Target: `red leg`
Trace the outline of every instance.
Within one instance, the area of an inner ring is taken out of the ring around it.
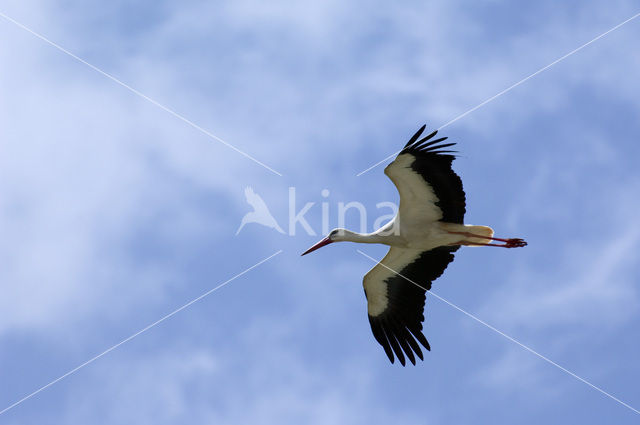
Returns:
[[[514,248],[527,246],[527,242],[521,239],[515,238],[507,239],[505,244],[494,244],[490,243],[486,244],[472,242],[466,241],[462,241],[461,244],[471,246],[491,246],[495,247]]]
[[[457,234],[465,236],[470,238],[485,239],[496,240],[494,241],[504,242],[504,244],[485,244],[467,241],[463,241],[465,245],[483,246],[492,246],[510,248],[522,247],[527,246],[527,242],[522,239],[518,238],[514,238],[506,239],[490,237],[482,236],[473,234],[469,232],[456,232],[450,231],[447,233],[453,234]]]

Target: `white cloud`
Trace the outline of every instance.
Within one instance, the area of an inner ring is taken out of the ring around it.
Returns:
[[[562,234],[562,226],[555,226],[551,231],[556,242],[553,248],[530,246],[536,252],[532,257],[549,264],[545,267],[537,266],[538,262],[518,263],[502,287],[484,307],[484,312],[492,316],[504,328],[522,327],[530,329],[547,329],[552,326],[579,324],[582,328],[594,326],[613,326],[636,316],[640,294],[636,287],[638,272],[635,253],[640,246],[640,226],[635,219],[634,215],[640,205],[634,195],[639,187],[637,183],[626,183],[615,193],[590,192],[592,197],[582,204],[576,204],[572,218],[584,214],[589,226],[576,229],[566,229]],[[528,213],[522,211],[519,222],[531,220],[534,210],[530,208]],[[543,201],[532,191],[529,198],[531,204],[543,205]],[[591,211],[591,201],[606,198],[611,197],[606,203],[599,202],[595,209]],[[541,223],[554,222],[557,217],[541,215]]]
[[[353,359],[339,366],[330,374],[302,357],[286,336],[287,330],[279,323],[257,321],[236,340],[231,335],[226,344],[234,350],[216,350],[181,343],[165,341],[162,346],[154,346],[150,353],[119,354],[116,360],[104,357],[89,370],[80,373],[89,375],[69,393],[66,423],[117,423],[132,421],[140,424],[153,423],[198,422],[226,424],[248,423],[257,424],[287,423],[336,424],[401,420],[405,423],[424,423],[424,419],[400,412],[387,412],[381,407],[376,407],[376,394],[373,379],[375,370],[365,363]]]
[[[361,4],[318,3],[310,10],[280,2],[274,7],[234,1],[222,7],[183,3],[130,39],[117,30],[117,15],[103,27],[99,18],[89,34],[82,15],[45,1],[27,11],[16,1],[12,6],[15,17],[92,60],[115,75],[287,175],[282,180],[4,21],[0,33],[14,43],[0,46],[0,80],[3,92],[0,108],[1,265],[0,332],[61,329],[84,318],[92,328],[141,308],[120,299],[149,293],[143,309],[149,314],[176,281],[187,282],[192,270],[156,260],[147,264],[127,258],[131,241],[145,240],[135,232],[148,225],[162,234],[162,246],[178,249],[202,240],[203,228],[222,239],[234,233],[245,210],[242,188],[250,183],[270,202],[278,219],[286,209],[286,186],[303,182],[316,197],[321,187],[329,187],[335,200],[364,191],[372,197],[396,193],[389,181],[346,179],[398,147],[397,133],[423,119],[437,126],[594,36],[594,19],[605,31],[632,7],[597,6],[576,22],[574,14],[536,22],[536,30],[521,29],[515,40],[494,22],[479,21],[480,14],[458,4],[363,9]],[[350,354],[338,360],[333,370],[309,363],[299,351],[309,338],[291,343],[303,330],[359,326],[369,340],[360,278],[366,269],[353,253],[328,265],[321,259],[302,262],[289,251],[284,261],[252,282],[266,286],[273,297],[287,297],[287,310],[275,319],[254,326],[226,345],[240,353],[255,350],[254,363],[238,364],[232,354],[192,343],[175,350],[154,347],[152,356],[137,352],[125,361],[95,363],[86,370],[100,385],[73,385],[68,394],[77,398],[89,387],[80,410],[68,405],[69,422],[146,422],[190,418],[195,422],[250,423],[291,421],[296,423],[411,422],[417,409],[400,418],[378,399],[375,385],[401,385],[381,380],[385,372]],[[561,161],[539,162],[529,188],[510,214],[510,226],[539,232],[540,249],[535,244],[482,313],[500,328],[548,329],[558,325],[613,326],[635,317],[637,298],[633,252],[640,236],[634,222],[636,184],[625,178],[629,191],[612,197],[620,215],[602,213],[597,204],[620,181],[606,180],[592,190],[578,185],[598,160],[611,167],[619,158],[601,130],[589,140],[578,130],[571,137],[588,142],[576,157],[580,167],[568,167]],[[479,167],[502,166],[504,139],[489,136],[529,132],[540,128],[529,121],[535,114],[570,114],[577,86],[583,85],[636,105],[637,59],[626,50],[635,43],[635,27],[629,27],[556,67],[457,123],[488,144],[469,147],[490,158]],[[517,356],[508,353],[489,373],[500,386],[519,374]],[[238,240],[238,246],[283,245],[296,249],[299,241],[271,239],[258,231]],[[562,226],[585,233],[576,246],[543,233]],[[225,253],[187,250],[186,256],[206,255],[210,262],[228,263],[235,245],[224,243]],[[532,177],[519,169],[512,179],[501,178],[496,192]],[[194,198],[209,195],[221,209],[206,212]],[[242,292],[235,303],[256,302],[253,291]],[[575,195],[549,196],[561,183]],[[475,206],[499,217],[502,205]],[[604,239],[594,232],[616,223]],[[582,213],[578,224],[568,221],[577,209]],[[555,249],[553,266],[540,268]],[[541,214],[531,209],[536,205],[550,205]],[[575,203],[580,196],[591,196],[591,202]],[[480,49],[473,40],[490,43]],[[381,189],[363,187],[375,181]],[[578,228],[590,222],[599,226]]]
[[[563,390],[561,385],[551,383],[550,374],[554,372],[551,365],[523,350],[516,346],[509,346],[501,355],[495,358],[484,368],[478,370],[475,376],[471,377],[473,384],[496,391],[504,392],[503,395],[526,394],[530,397],[532,396],[541,397],[548,401],[561,395]],[[564,381],[564,376],[554,375],[560,381]]]
[[[15,327],[63,326],[69,316],[83,316],[105,304],[102,298],[111,288],[125,286],[132,291],[145,290],[149,284],[158,289],[148,278],[170,280],[174,272],[158,264],[141,267],[127,259],[127,243],[146,225],[164,215],[171,225],[155,227],[157,231],[175,242],[183,241],[220,222],[216,217],[205,217],[193,205],[182,202],[179,179],[190,179],[194,190],[207,189],[212,196],[233,192],[236,187],[228,185],[242,169],[238,167],[221,174],[216,168],[225,163],[236,165],[235,161],[212,157],[211,152],[226,150],[211,140],[185,141],[184,127],[148,103],[144,102],[81,65],[72,63],[71,77],[59,74],[54,78],[41,72],[51,53],[51,48],[38,41],[35,45],[20,29],[5,25],[2,30],[15,41],[10,49],[0,49],[1,60],[11,65],[0,71],[4,86],[0,120],[3,132],[0,161],[0,191],[2,239],[0,280],[6,284],[0,304],[3,311],[0,332]],[[240,166],[252,167],[250,162],[235,158]],[[122,280],[137,282],[133,287]],[[73,78],[78,74],[88,79]],[[229,150],[223,155],[236,155]]]

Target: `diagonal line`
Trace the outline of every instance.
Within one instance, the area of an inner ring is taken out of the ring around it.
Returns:
[[[425,288],[382,263],[358,249],[357,252],[376,263],[380,265],[430,294],[469,317],[485,326],[540,358],[580,381],[638,414],[640,414],[640,411],[636,409],[607,392],[558,364],[510,336],[499,330],[477,317],[438,295],[431,290],[427,291]]]
[[[167,107],[123,82],[112,75],[86,61],[45,37],[3,13],[0,11],[0,16],[45,42],[55,48],[94,70],[140,97],[146,100],[204,134],[217,141],[270,171],[278,176],[282,176],[282,174],[250,155],[234,146],[188,119],[182,115]]]
[[[440,130],[446,127],[487,104],[516,87],[546,70],[572,55],[619,28],[629,22],[640,16],[640,12],[622,22],[577,48],[564,55],[547,65],[503,90],[472,108],[450,120],[436,130]],[[402,151],[397,151],[356,175],[358,177],[399,154]]]
[[[231,282],[283,252],[284,251],[280,250],[270,256],[262,260],[238,274],[201,295],[161,318],[99,354],[90,359],[52,381],[0,411],[0,415],[15,407],[51,386],[88,365],[124,344],[176,314]]]

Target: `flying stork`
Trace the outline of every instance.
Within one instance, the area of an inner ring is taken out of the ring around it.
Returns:
[[[394,363],[394,353],[402,365],[405,366],[405,356],[415,365],[415,354],[423,361],[423,355],[419,343],[429,351],[430,346],[422,331],[423,315],[426,291],[431,289],[431,283],[442,274],[461,245],[472,246],[489,246],[509,248],[523,247],[528,244],[520,238],[502,239],[493,237],[493,229],[486,226],[465,225],[463,220],[465,212],[465,195],[460,177],[451,169],[455,151],[445,150],[456,143],[442,143],[447,137],[433,139],[437,130],[419,140],[426,126],[422,126],[413,136],[394,160],[383,170],[396,187],[400,196],[399,210],[394,219],[375,232],[368,234],[362,234],[343,229],[335,229],[301,255],[307,254],[333,242],[345,241],[365,243],[379,243],[389,245],[390,249],[383,259],[364,276],[363,284],[368,306],[368,317],[374,337],[383,348],[390,361]]]

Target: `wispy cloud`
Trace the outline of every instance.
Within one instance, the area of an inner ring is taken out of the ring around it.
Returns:
[[[359,3],[317,3],[310,9],[279,2],[268,7],[254,2],[150,4],[132,12],[124,1],[97,8],[92,3],[72,2],[63,10],[54,2],[9,2],[5,10],[114,74],[276,167],[289,177],[279,183],[164,113],[3,22],[0,76],[0,194],[0,278],[2,282],[0,343],[18,335],[52,362],[20,377],[20,385],[38,387],[57,369],[68,370],[68,358],[83,360],[184,299],[190,299],[255,248],[286,248],[281,264],[245,285],[230,287],[211,303],[148,335],[149,339],[105,359],[41,398],[43,408],[14,410],[21,423],[47,413],[47,419],[97,423],[184,421],[334,423],[454,421],[460,405],[469,406],[469,415],[479,413],[465,398],[470,384],[460,376],[474,376],[475,352],[453,360],[435,353],[419,368],[402,370],[388,366],[368,331],[361,280],[368,267],[351,248],[337,247],[303,263],[296,254],[310,242],[251,229],[232,239],[246,208],[241,190],[250,184],[264,196],[277,219],[286,215],[286,186],[297,185],[302,199],[317,200],[321,188],[330,188],[332,199],[356,198],[371,204],[398,196],[382,173],[357,182],[353,173],[400,144],[420,122],[439,125],[634,12],[633,2],[593,3],[579,11],[537,3],[524,12],[500,3],[386,4],[375,8]],[[533,84],[523,86],[447,129],[465,149],[456,166],[467,187],[470,218],[489,218],[535,240],[519,258],[492,252],[482,266],[492,277],[450,299],[472,306],[494,291],[478,314],[501,328],[524,330],[534,346],[567,337],[558,327],[570,324],[580,333],[637,321],[634,250],[639,244],[633,214],[637,209],[633,135],[639,62],[630,50],[637,38],[637,25],[576,56]],[[486,346],[498,350],[496,366],[486,372],[499,386],[508,387],[509,379],[539,372],[519,356],[501,353],[502,345]],[[476,332],[455,321],[446,330],[433,320],[426,326],[457,341],[475,338]],[[14,343],[1,350],[16,370],[32,370]],[[475,393],[480,405],[504,409],[501,400]],[[478,268],[448,270],[475,284]],[[530,379],[521,391],[537,391],[548,381]],[[589,409],[580,398],[555,410]],[[508,273],[498,284],[492,266]],[[461,251],[458,262],[477,257]],[[527,403],[521,400],[511,406],[515,411]],[[588,107],[598,105],[597,117]]]
[[[277,331],[284,324],[267,321],[263,324],[255,322],[237,341],[232,342],[235,352],[204,347],[197,349],[183,340],[176,346],[156,346],[152,353],[136,352],[130,355],[119,354],[116,361],[106,361],[87,371],[84,390],[72,391],[65,419],[70,423],[90,420],[94,423],[110,423],[132,420],[142,424],[153,423],[197,422],[270,424],[281,423],[341,424],[346,421],[357,424],[402,417],[403,423],[423,423],[423,419],[406,413],[388,412],[376,407],[371,371],[354,362],[340,366],[334,375],[328,375],[302,357],[283,337],[287,330]],[[111,400],[106,405],[100,400]],[[89,385],[99,381],[101,385]]]
[[[555,243],[552,249],[540,246],[534,256],[550,266],[540,268],[527,264],[520,263],[505,282],[501,291],[486,304],[485,311],[495,317],[506,326],[538,329],[567,324],[579,324],[583,326],[611,326],[634,317],[638,311],[637,306],[639,294],[635,284],[638,274],[635,252],[640,244],[640,228],[633,215],[640,204],[634,195],[640,186],[635,182],[628,182],[612,193],[591,194],[589,198],[577,204],[584,212],[572,211],[571,216],[559,215],[564,220],[570,220],[580,214],[586,214],[586,224],[563,234],[558,231],[562,228],[554,225],[553,236]],[[530,218],[535,205],[543,205],[544,201],[536,195],[538,185],[534,182],[524,204],[530,211],[521,213]],[[546,207],[541,215],[536,214],[535,220],[554,221],[558,214],[545,215]],[[591,200],[609,198],[605,203],[599,202],[591,211]],[[532,181],[537,181],[545,175],[544,170],[539,178]]]

